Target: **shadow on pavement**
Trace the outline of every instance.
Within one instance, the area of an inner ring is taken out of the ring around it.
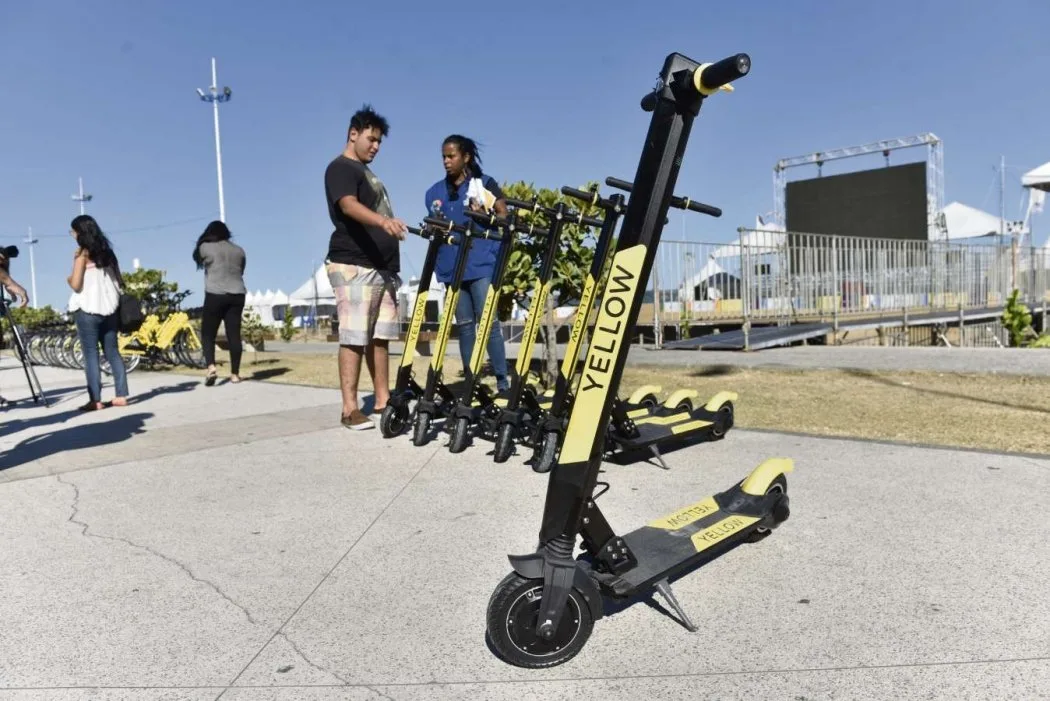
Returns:
[[[145,421],[155,415],[151,413],[123,414],[109,421],[88,423],[52,431],[29,437],[9,450],[0,452],[0,470],[11,468],[67,451],[72,451],[121,442],[145,431]]]
[[[74,450],[126,439],[127,435],[116,438],[112,441],[83,438],[82,433],[96,431],[103,436],[107,435],[106,427],[115,422],[92,422],[62,430],[53,430],[38,436],[28,437],[17,446],[0,454],[0,470],[15,466],[31,460],[38,459],[67,450]],[[0,422],[0,436],[9,436],[31,429],[65,423],[85,413],[76,408],[54,412],[54,405],[45,413],[26,419],[12,418],[20,409],[41,406],[33,404],[30,399],[4,411],[4,420]],[[126,411],[130,408],[160,395],[193,390],[198,386],[197,382],[188,381],[156,388],[130,398],[128,408],[108,407],[103,412]],[[46,438],[49,452],[38,447],[38,442]],[[135,415],[146,419],[154,414],[140,414]],[[66,432],[75,440],[76,444],[70,443]],[[117,436],[123,432],[118,426]],[[17,457],[17,462],[12,463],[13,456]],[[29,450],[26,446],[37,446]],[[130,418],[124,415],[122,419]]]

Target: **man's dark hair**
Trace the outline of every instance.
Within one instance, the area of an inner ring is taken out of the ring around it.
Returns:
[[[355,129],[360,132],[371,127],[379,131],[381,135],[385,137],[388,133],[389,127],[387,120],[375,112],[370,104],[366,104],[352,116],[346,137],[349,141],[350,131]]]

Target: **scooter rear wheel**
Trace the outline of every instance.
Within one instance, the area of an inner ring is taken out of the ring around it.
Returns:
[[[494,450],[494,460],[498,463],[503,463],[509,458],[513,451],[514,427],[510,424],[504,424],[499,427]]]
[[[765,494],[777,493],[786,494],[787,490],[787,482],[785,476],[781,474],[776,477],[771,483]],[[755,543],[765,538],[771,533],[771,529],[760,527],[751,533],[745,542],[751,543]]]
[[[553,637],[548,640],[538,635],[535,630],[541,607],[543,579],[527,579],[513,571],[502,580],[490,599],[487,615],[487,633],[490,642],[502,660],[515,666],[534,669],[551,667],[563,664],[579,653],[589,638],[594,624],[593,617],[582,595],[575,588],[571,590],[564,614]]]
[[[722,420],[721,426],[716,425],[711,434],[717,439],[722,439],[725,435],[734,424],[734,408],[732,402],[727,401],[718,408],[717,412]]]

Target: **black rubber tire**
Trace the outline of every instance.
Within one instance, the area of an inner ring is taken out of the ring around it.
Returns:
[[[498,431],[494,451],[494,462],[501,463],[505,462],[513,452],[514,444],[514,426],[510,424],[502,424]]]
[[[660,403],[658,398],[655,394],[649,393],[642,397],[639,403],[639,406],[651,410],[656,408]]]
[[[774,479],[764,494],[768,494],[778,491],[787,494],[787,482],[785,476],[782,474]],[[769,536],[772,530],[765,528],[759,528],[752,532],[745,541],[749,543],[756,543]]]
[[[417,412],[415,422],[413,436],[413,444],[417,446],[424,446],[427,442],[431,419],[429,413],[425,412]]]
[[[403,432],[406,426],[408,418],[408,413],[407,408],[398,408],[388,404],[383,410],[380,417],[380,426],[381,432],[384,437],[389,438],[399,435]]]
[[[694,407],[691,399],[687,398],[681,401],[675,408],[675,413],[684,412],[682,411],[691,413]]]
[[[723,415],[723,424],[721,428],[717,428],[712,429],[712,436],[716,439],[722,439],[734,424],[734,409],[732,401],[726,401],[717,410],[718,414]]]
[[[570,592],[569,600],[558,631],[558,641],[551,644],[555,649],[538,654],[531,653],[518,644],[546,647],[543,643],[535,641],[522,641],[521,637],[534,627],[536,621],[533,612],[538,610],[543,583],[543,579],[527,579],[512,571],[499,584],[490,599],[487,610],[487,638],[501,660],[515,666],[532,669],[550,668],[565,663],[580,652],[589,638],[594,624],[592,614],[581,593],[574,588]],[[529,615],[527,620],[515,623],[515,611],[523,606]]]
[[[457,418],[453,427],[451,440],[449,446],[450,452],[455,453],[463,452],[466,448],[469,442],[469,421],[465,416]]]
[[[534,458],[532,466],[533,471],[540,473],[546,473],[550,471],[555,464],[558,445],[559,433],[552,431],[544,433],[540,440],[540,445],[534,453]]]

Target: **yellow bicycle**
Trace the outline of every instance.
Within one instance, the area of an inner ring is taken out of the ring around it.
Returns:
[[[152,366],[161,363],[175,365],[180,364],[196,368],[204,368],[203,345],[186,312],[176,311],[169,313],[162,321],[156,313],[147,315],[139,329],[130,334],[119,334],[118,339],[118,348],[126,363],[132,362],[136,365],[141,360]]]

